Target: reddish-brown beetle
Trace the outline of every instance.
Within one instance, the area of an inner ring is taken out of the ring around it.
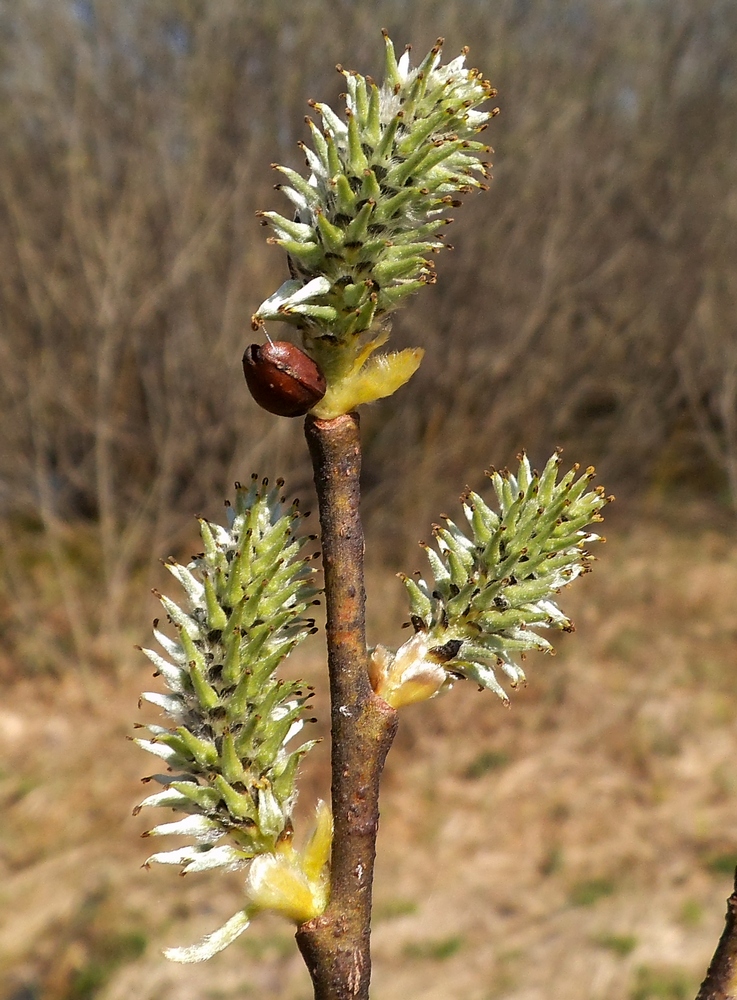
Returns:
[[[270,341],[265,345],[251,344],[243,354],[243,368],[246,381],[253,398],[261,407],[274,414],[290,417],[303,416],[324,397],[327,386],[325,377],[313,359],[291,343],[279,341],[275,342]]]

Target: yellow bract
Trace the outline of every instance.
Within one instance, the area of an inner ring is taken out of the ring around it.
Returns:
[[[325,396],[310,412],[319,419],[331,419],[354,410],[359,406],[391,395],[411,378],[420,365],[424,352],[421,348],[413,348],[371,357],[360,356],[352,369],[344,376],[328,386]]]
[[[297,851],[288,840],[278,845],[276,853],[259,855],[252,863],[246,881],[246,889],[254,911],[267,910],[276,912],[299,925],[323,913],[329,899],[329,864],[332,836],[332,819],[329,807],[322,801],[317,808],[316,827],[310,839],[302,852]]]
[[[450,686],[450,680],[442,664],[430,656],[426,634],[416,633],[395,654],[380,644],[372,651],[369,663],[369,677],[374,692],[395,709],[432,698],[444,687]]]

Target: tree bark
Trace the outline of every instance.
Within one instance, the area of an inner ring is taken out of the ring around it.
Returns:
[[[727,902],[727,911],[725,921],[725,927],[696,1000],[737,1000],[737,871],[736,869],[733,891]]]
[[[326,624],[331,701],[332,797],[334,832],[331,867],[331,896],[325,914],[301,926],[296,939],[313,981],[315,1000],[368,1000],[371,968],[370,927],[375,848],[379,817],[378,802],[380,776],[397,728],[397,713],[373,693],[368,678],[368,655],[365,638],[364,541],[359,509],[361,453],[358,415],[349,413],[332,420],[306,419],[305,431],[313,465],[320,512],[327,620]]]

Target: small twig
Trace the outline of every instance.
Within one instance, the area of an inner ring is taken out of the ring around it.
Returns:
[[[333,844],[330,904],[323,915],[301,926],[296,939],[312,977],[316,1000],[367,1000],[370,980],[370,923],[375,846],[379,820],[378,801],[380,775],[397,727],[396,712],[372,692],[367,675],[368,656],[365,639],[365,599],[363,565],[364,542],[359,510],[361,457],[358,415],[350,413],[329,421],[307,417],[305,431],[312,459],[320,511],[327,618],[327,636],[331,699]]]
[[[725,921],[725,927],[696,1000],[737,1000],[737,870],[736,868],[733,892],[727,902],[727,911]]]

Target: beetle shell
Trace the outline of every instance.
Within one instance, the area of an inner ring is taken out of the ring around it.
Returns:
[[[324,375],[313,359],[291,343],[281,341],[269,342],[263,345],[251,344],[243,354],[243,369],[247,385],[255,401],[267,411],[281,416],[294,417],[304,415],[324,397],[327,386]]]

